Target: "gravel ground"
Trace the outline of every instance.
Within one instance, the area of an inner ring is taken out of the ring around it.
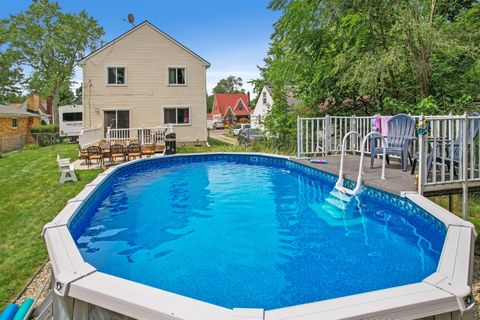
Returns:
[[[43,300],[47,293],[50,287],[50,282],[47,286],[42,292],[44,285],[50,277],[51,271],[51,266],[49,262],[45,264],[45,265],[35,277],[30,284],[16,302],[20,303],[27,298],[31,297],[35,297],[42,291],[39,298],[36,302],[36,306]],[[480,302],[480,256],[475,255],[475,259],[473,283],[472,288],[475,299],[477,303],[474,310],[474,319],[480,319],[480,306],[478,302]]]
[[[50,262],[47,262],[36,275],[31,282],[20,296],[16,301],[17,304],[21,304],[25,299],[30,298],[35,298],[39,295],[38,299],[35,302],[35,307],[39,305],[43,301],[49,290],[51,286],[51,284],[49,280],[51,275],[51,266]]]

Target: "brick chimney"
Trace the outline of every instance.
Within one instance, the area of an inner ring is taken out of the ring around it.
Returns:
[[[248,103],[249,105],[251,100],[250,97],[250,91],[247,91]]]
[[[33,92],[28,95],[27,96],[27,110],[31,112],[38,113],[39,113],[40,98],[38,94],[35,92]]]

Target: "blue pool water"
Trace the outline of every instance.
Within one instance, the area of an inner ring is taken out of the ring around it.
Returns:
[[[172,292],[229,308],[235,307],[272,309],[322,300],[418,282],[436,270],[446,231],[440,222],[405,200],[394,197],[392,201],[378,198],[367,192],[347,204],[330,195],[335,179],[326,174],[284,160],[271,163],[253,158],[229,157],[165,162],[152,160],[150,165],[123,170],[108,180],[80,211],[70,227],[71,231],[84,259],[100,271]]]

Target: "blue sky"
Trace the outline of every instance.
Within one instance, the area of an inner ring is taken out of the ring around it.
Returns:
[[[60,0],[59,2],[64,11],[71,12],[77,12],[84,9],[92,16],[96,18],[105,30],[104,41],[108,41],[129,30],[130,25],[123,21],[129,12],[133,13],[137,23],[148,20],[210,62],[212,65],[207,72],[207,88],[209,93],[217,81],[230,75],[240,76],[244,80],[245,88],[251,91],[251,86],[247,84],[248,80],[259,77],[257,65],[263,65],[263,59],[266,55],[271,34],[273,30],[272,24],[279,18],[279,12],[273,12],[267,8],[269,0],[246,0],[242,1],[218,0],[197,1],[193,0],[178,1],[150,0]],[[0,0],[0,19],[28,8],[30,0]],[[80,80],[80,70],[76,70],[76,79]]]

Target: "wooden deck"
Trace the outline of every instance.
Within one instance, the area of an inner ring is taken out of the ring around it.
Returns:
[[[409,166],[407,172],[403,172],[400,167],[400,163],[394,159],[390,160],[390,165],[386,166],[386,180],[381,180],[381,167],[382,163],[381,159],[376,159],[373,170],[370,167],[370,157],[366,156],[363,163],[364,173],[364,185],[371,186],[398,195],[403,191],[416,191],[415,176],[410,173],[411,167]],[[340,164],[340,155],[332,155],[330,156],[315,158],[328,160],[328,164],[313,164],[308,160],[294,160],[296,161],[321,170],[338,175]],[[435,196],[461,193],[461,183],[454,183],[452,184],[447,184],[425,187],[423,194],[426,196]],[[346,155],[344,161],[344,167],[345,179],[349,179],[353,181],[357,179],[360,156],[356,155]],[[480,191],[480,181],[473,183],[469,183],[469,191]]]

